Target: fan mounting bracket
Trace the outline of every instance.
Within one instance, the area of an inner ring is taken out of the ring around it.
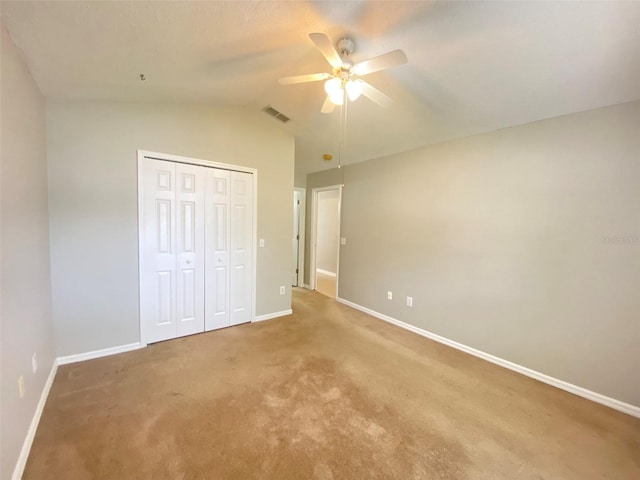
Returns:
[[[347,37],[340,39],[337,43],[337,50],[341,56],[345,57],[351,55],[355,50],[355,44],[353,40]]]

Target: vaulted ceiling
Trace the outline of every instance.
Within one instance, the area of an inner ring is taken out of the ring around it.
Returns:
[[[640,99],[640,2],[571,2],[257,1],[144,2],[140,1],[96,2],[1,2],[2,21],[25,56],[27,64],[44,95],[56,99],[97,99],[123,101],[184,102],[242,106],[257,111],[270,104],[292,119],[287,123],[278,125],[296,137],[296,170],[305,173],[332,167],[337,161],[323,162],[322,153],[337,153],[339,109],[330,115],[319,113],[324,97],[322,82],[283,86],[276,82],[281,76],[330,71],[329,66],[307,36],[312,32],[324,32],[336,41],[347,34],[357,43],[352,59],[357,62],[398,48],[407,52],[409,64],[368,76],[366,80],[393,98],[393,105],[383,109],[364,97],[350,105],[343,163],[352,163],[429,144],[547,118]]]

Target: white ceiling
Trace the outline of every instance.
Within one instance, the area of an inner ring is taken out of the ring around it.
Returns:
[[[325,151],[337,157],[339,110],[329,115],[318,113],[324,99],[322,82],[280,87],[276,82],[280,76],[329,71],[328,65],[307,36],[312,32],[324,32],[335,40],[348,33],[356,42],[355,62],[400,48],[409,56],[408,65],[368,76],[367,80],[395,100],[386,110],[363,98],[350,105],[344,163],[352,163],[433,143],[570,113],[640,99],[640,2],[426,2],[416,1],[350,2],[310,1],[111,2],[1,2],[2,21],[23,53],[37,83],[46,97],[201,103],[244,106],[257,111],[269,103],[293,120],[282,127],[296,137],[296,169],[305,173],[335,166],[337,159],[327,163],[320,158]],[[147,80],[140,83],[138,74],[145,73]]]

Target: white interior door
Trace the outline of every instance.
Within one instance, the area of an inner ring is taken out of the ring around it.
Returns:
[[[142,339],[145,344],[176,337],[176,272],[177,268],[175,203],[176,199],[175,180],[176,165],[170,162],[148,159],[144,159],[141,166],[141,176],[142,196],[140,201],[143,212],[140,232],[141,250],[141,265],[140,280]]]
[[[229,270],[230,254],[230,172],[226,170],[214,169],[207,169],[206,228],[205,234],[207,255],[206,262],[206,273],[205,330],[211,330],[230,326],[229,297],[229,286],[230,274]]]
[[[253,179],[252,174],[239,172],[230,172],[230,184],[231,188],[230,203],[230,284],[231,288],[230,297],[230,324],[235,325],[251,321],[252,315],[253,282],[252,278],[253,226]]]
[[[204,211],[205,169],[194,165],[176,164],[176,173],[177,261],[177,337],[188,335],[204,331],[205,261],[204,234],[205,236]]]
[[[299,256],[300,227],[300,192],[295,190],[294,189],[293,196],[293,263],[292,282],[292,286],[298,286],[298,278],[299,266],[298,262]]]

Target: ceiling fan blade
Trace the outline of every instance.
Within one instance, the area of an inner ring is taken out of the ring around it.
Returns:
[[[351,70],[353,73],[360,76],[401,65],[406,64],[408,60],[406,54],[401,50],[394,50],[394,51],[381,55],[359,63],[353,66]]]
[[[313,74],[298,75],[296,76],[281,77],[278,81],[279,84],[284,85],[301,83],[317,81],[323,80],[329,78],[331,75],[328,73],[317,73]]]
[[[333,112],[335,108],[335,104],[331,101],[329,96],[327,96],[321,110],[322,113],[328,114]]]
[[[335,69],[342,67],[343,63],[338,53],[334,47],[331,41],[325,34],[321,33],[310,33],[309,36],[316,46],[321,52],[330,65]]]
[[[386,95],[379,90],[363,80],[359,80],[362,86],[362,94],[370,99],[379,105],[386,108],[392,104],[392,100]]]

